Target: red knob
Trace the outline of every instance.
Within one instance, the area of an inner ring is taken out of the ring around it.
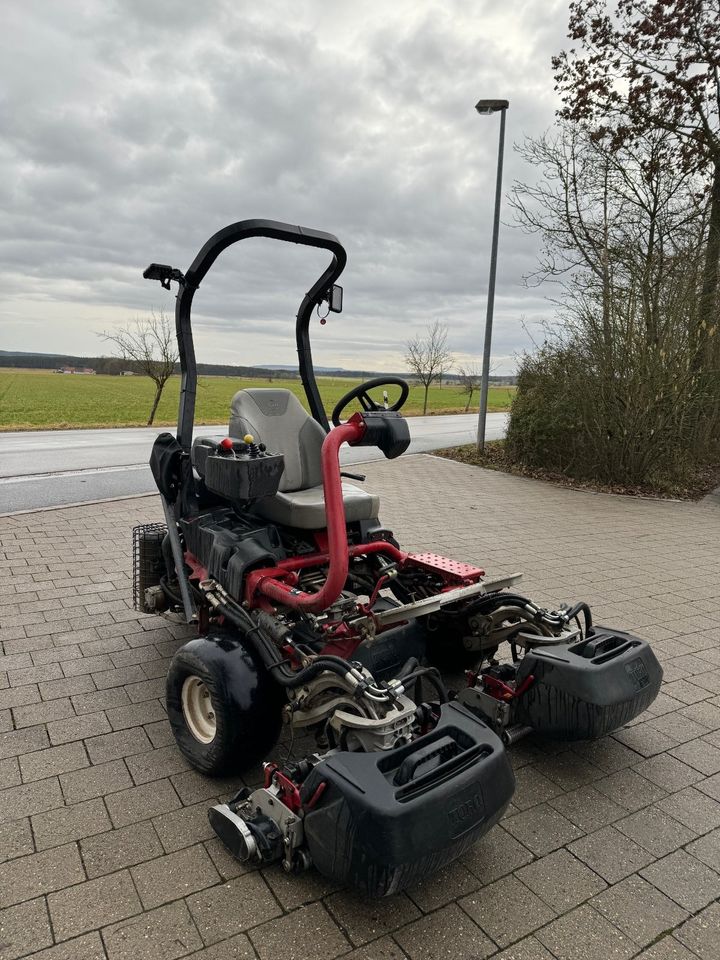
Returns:
[[[233,442],[231,438],[227,437],[220,441],[219,445],[224,451],[229,451],[233,449]]]

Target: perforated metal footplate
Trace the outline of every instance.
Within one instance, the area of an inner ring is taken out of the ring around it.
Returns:
[[[437,572],[446,582],[461,585],[478,582],[484,575],[486,571],[473,565],[429,552],[409,554],[406,563],[419,567],[430,572]]]

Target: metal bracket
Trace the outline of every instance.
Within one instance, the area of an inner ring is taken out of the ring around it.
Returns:
[[[466,687],[457,694],[457,701],[476,713],[480,713],[493,727],[499,734],[508,726],[510,720],[510,704],[491,696],[478,687]]]
[[[168,502],[164,496],[160,494],[161,502],[166,522],[179,586],[186,620],[189,624],[197,621],[197,613],[184,566],[184,559],[176,522]]]
[[[406,604],[379,612],[374,616],[377,624],[385,626],[391,624],[410,620],[436,612],[445,606],[469,598],[501,590],[518,582],[522,577],[522,573],[518,573],[491,581],[486,581],[450,590]]]

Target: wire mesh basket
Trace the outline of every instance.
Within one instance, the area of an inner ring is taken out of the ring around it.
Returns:
[[[145,601],[145,592],[149,587],[160,585],[160,580],[164,573],[164,562],[162,550],[162,544],[167,532],[166,524],[154,522],[140,525],[133,527],[133,607],[140,612],[147,612]]]

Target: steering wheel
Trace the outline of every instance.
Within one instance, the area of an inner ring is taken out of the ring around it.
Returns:
[[[368,391],[381,386],[400,386],[401,390],[399,399],[392,405],[387,408],[392,411],[399,411],[405,403],[409,394],[409,387],[406,381],[398,377],[382,377],[366,381],[344,394],[335,406],[333,410],[331,419],[334,426],[339,426],[341,421],[341,414],[349,403],[354,399],[358,399],[364,410],[368,412],[386,409],[379,405],[369,396]]]

